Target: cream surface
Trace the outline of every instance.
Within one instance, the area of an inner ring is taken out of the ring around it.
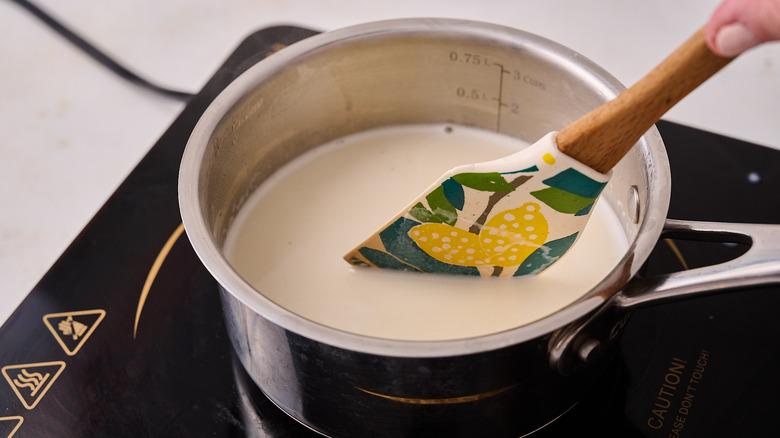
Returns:
[[[467,338],[494,333],[522,326],[551,314],[585,294],[616,266],[628,247],[617,218],[607,202],[599,201],[581,238],[565,257],[540,275],[526,278],[478,278],[409,273],[352,267],[341,258],[411,201],[447,170],[461,164],[492,160],[524,148],[527,144],[500,134],[459,126],[417,125],[379,129],[356,134],[316,148],[278,171],[255,192],[240,212],[225,244],[225,253],[237,272],[265,296],[293,312],[324,325],[354,333],[383,338],[407,340],[443,340]]]

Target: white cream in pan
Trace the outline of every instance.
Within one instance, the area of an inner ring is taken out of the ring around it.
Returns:
[[[586,230],[569,253],[541,275],[518,278],[477,278],[411,273],[352,267],[341,257],[376,230],[422,192],[445,171],[460,164],[492,160],[515,152],[528,144],[500,134],[460,126],[416,125],[378,129],[353,135],[317,148],[291,162],[265,182],[243,207],[228,235],[225,252],[237,271],[262,294],[282,306],[306,318],[337,329],[375,337],[406,340],[452,340],[490,334],[522,326],[558,311],[590,290],[617,265],[628,246],[616,216],[606,201],[598,201]]]

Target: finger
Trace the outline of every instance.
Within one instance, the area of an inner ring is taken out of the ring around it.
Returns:
[[[726,56],[721,51],[716,40],[718,34],[723,27],[734,23],[738,21],[739,17],[740,3],[745,4],[739,0],[724,0],[713,12],[707,23],[705,36],[709,47],[713,52],[722,56]]]
[[[780,39],[780,0],[725,0],[713,13],[707,24],[706,34],[708,46],[717,54],[730,57],[735,56],[761,43]]]

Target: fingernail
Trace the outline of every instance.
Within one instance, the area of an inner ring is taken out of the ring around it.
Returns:
[[[715,43],[720,55],[728,57],[736,56],[749,49],[759,44],[758,40],[752,32],[742,23],[732,23],[721,28],[717,34],[715,39]]]

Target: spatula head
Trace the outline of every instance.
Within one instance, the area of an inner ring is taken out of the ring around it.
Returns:
[[[553,264],[574,245],[585,226],[595,203],[612,173],[601,174],[557,150],[554,131],[522,151],[494,161],[460,166],[450,170],[396,216],[343,258],[354,265],[429,273],[509,277],[539,274]]]

